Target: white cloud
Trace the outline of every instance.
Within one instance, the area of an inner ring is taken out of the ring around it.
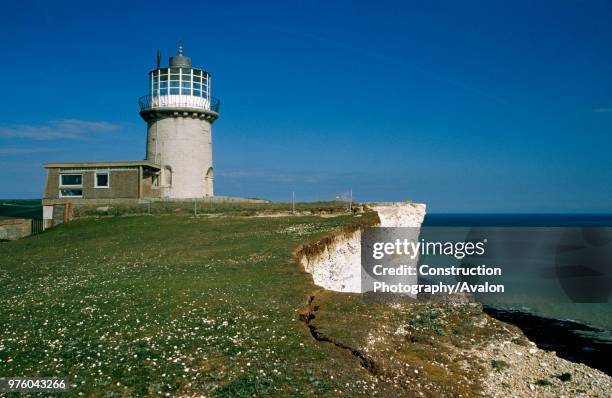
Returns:
[[[7,138],[25,138],[37,140],[52,140],[71,139],[76,140],[83,139],[92,134],[101,133],[113,132],[120,129],[119,125],[103,121],[90,121],[75,119],[65,119],[50,121],[39,125],[31,124],[0,126],[0,137]]]

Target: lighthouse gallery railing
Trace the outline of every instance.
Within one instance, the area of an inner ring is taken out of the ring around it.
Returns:
[[[218,113],[220,108],[220,99],[213,97],[208,98],[185,95],[166,95],[156,96],[146,95],[141,97],[140,97],[138,101],[141,113],[143,111],[154,109],[173,108],[193,108],[210,110]]]

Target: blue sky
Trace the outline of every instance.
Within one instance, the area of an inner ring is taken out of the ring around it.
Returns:
[[[222,100],[221,117],[214,125],[215,190],[218,194],[288,200],[293,190],[301,200],[329,199],[351,188],[357,200],[413,200],[427,203],[431,212],[612,212],[612,2],[603,1],[360,2],[154,2],[21,2],[6,3],[0,16],[3,92],[0,98],[0,198],[41,197],[44,179],[43,161],[135,160],[144,158],[146,127],[138,115],[137,98],[147,92],[147,71],[154,67],[156,49],[162,50],[164,64],[182,37],[187,55],[213,75],[213,95]]]

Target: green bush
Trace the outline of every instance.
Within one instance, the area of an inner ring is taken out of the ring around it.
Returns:
[[[572,379],[572,375],[570,373],[566,372],[562,373],[562,374],[555,376],[559,379],[564,382],[570,381]]]
[[[502,360],[492,360],[491,363],[492,367],[497,371],[501,371],[508,368],[509,366],[510,365],[506,362]]]

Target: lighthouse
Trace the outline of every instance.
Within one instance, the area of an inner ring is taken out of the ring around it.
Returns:
[[[178,54],[170,57],[167,67],[161,67],[161,58],[158,51],[156,68],[148,73],[148,94],[139,98],[140,115],[148,125],[145,160],[109,161],[76,161],[43,163],[46,173],[43,201],[43,216],[45,228],[68,221],[74,208],[81,206],[102,205],[101,209],[116,206],[149,203],[162,199],[174,200],[207,198],[211,201],[228,201],[267,202],[260,200],[214,196],[214,175],[212,149],[212,124],[218,119],[220,102],[211,95],[211,76],[206,70],[192,66],[191,58],[183,55],[183,46],[179,45]]]
[[[179,45],[178,54],[169,58],[169,67],[161,67],[159,52],[157,56],[157,68],[149,72],[149,93],[139,99],[140,115],[147,124],[146,161],[160,166],[159,176],[156,182],[159,186],[161,197],[177,199],[210,197],[214,195],[214,178],[212,150],[212,125],[219,116],[219,100],[211,96],[211,76],[207,71],[192,66],[191,59],[183,54],[183,46]]]

